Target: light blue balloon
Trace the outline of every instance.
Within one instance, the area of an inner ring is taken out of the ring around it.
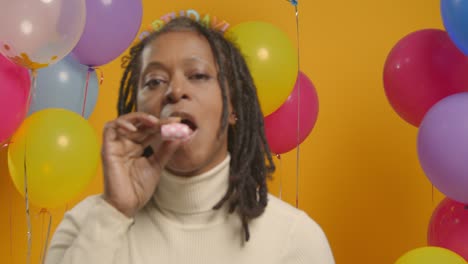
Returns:
[[[466,55],[468,55],[468,0],[441,0],[440,5],[444,26],[450,37],[457,47]]]
[[[81,116],[84,103],[86,87],[86,82],[88,71],[88,67],[80,64],[70,56],[68,56],[56,63],[47,67],[38,70],[37,78],[36,91],[29,110],[29,115],[38,111],[49,108],[63,108],[77,113]],[[84,115],[84,118],[88,118],[94,110],[96,104],[98,93],[98,80],[95,72],[90,72]]]

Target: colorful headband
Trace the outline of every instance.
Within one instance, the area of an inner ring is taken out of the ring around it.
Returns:
[[[178,12],[174,12],[168,13],[155,20],[148,26],[147,30],[143,31],[139,36],[140,41],[141,40],[153,32],[158,31],[166,24],[173,19],[177,17],[187,17],[199,22],[204,26],[218,30],[224,33],[231,25],[227,22],[209,14],[204,14],[206,15],[201,16],[199,12],[193,9],[189,9],[187,10],[182,10]]]

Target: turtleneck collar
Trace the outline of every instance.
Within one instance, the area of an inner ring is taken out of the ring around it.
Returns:
[[[183,177],[172,174],[164,170],[153,199],[157,207],[161,210],[163,214],[172,218],[190,217],[190,215],[200,215],[214,213],[213,207],[222,199],[228,189],[230,156],[229,153],[226,158],[219,164],[209,171],[197,176],[189,177]]]

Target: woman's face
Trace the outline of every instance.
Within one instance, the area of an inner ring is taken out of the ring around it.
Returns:
[[[218,71],[212,51],[208,42],[203,36],[195,32],[187,31],[163,33],[145,47],[142,53],[140,78],[137,99],[137,111],[149,113],[161,119],[175,116],[183,118],[181,122],[189,125],[193,132],[189,140],[183,143],[171,158],[166,168],[174,174],[186,176],[193,176],[208,171],[222,161],[227,156],[227,129],[218,137],[222,112],[222,97],[217,75]],[[151,146],[156,149],[159,142],[155,142]],[[233,117],[230,117],[229,123],[234,123]],[[232,109],[230,104],[227,109]]]

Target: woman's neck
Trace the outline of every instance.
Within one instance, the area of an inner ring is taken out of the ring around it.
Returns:
[[[165,215],[173,220],[184,222],[193,220],[191,216],[197,215],[199,224],[205,220],[201,219],[213,219],[213,214],[217,214],[222,212],[215,212],[213,208],[224,196],[227,191],[229,183],[229,171],[230,157],[229,153],[224,160],[212,169],[202,174],[191,177],[183,177],[175,175],[165,170],[161,177],[160,182],[153,198],[154,203],[161,211]]]

